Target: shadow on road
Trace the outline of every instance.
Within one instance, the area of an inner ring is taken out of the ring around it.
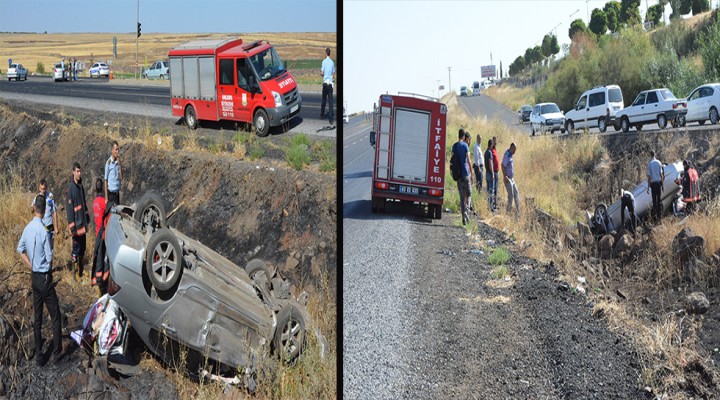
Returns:
[[[352,179],[363,178],[367,178],[372,176],[372,171],[363,171],[361,172],[354,173],[350,174],[347,174],[343,175],[343,179]]]
[[[204,129],[214,130],[218,131],[222,130],[229,131],[236,131],[240,130],[247,131],[254,131],[252,124],[240,122],[224,120],[218,121],[206,121],[198,121],[200,127]],[[302,124],[304,120],[302,117],[296,116],[291,120],[279,126],[271,127],[269,131],[269,135],[280,135]],[[185,125],[185,121],[184,117],[180,117],[175,123],[176,126],[181,126]]]
[[[406,219],[403,217],[413,217],[414,222],[432,223],[432,219],[427,216],[426,207],[407,202],[387,201],[384,212],[376,213],[371,213],[371,204],[370,200],[359,200],[350,202],[343,203],[343,219],[375,220],[380,219]]]

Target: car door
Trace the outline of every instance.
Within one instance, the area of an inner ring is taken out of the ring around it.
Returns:
[[[640,121],[646,122],[650,122],[654,121],[658,117],[656,117],[660,110],[659,107],[659,102],[658,95],[656,91],[651,91],[647,93],[646,99],[646,103],[644,111],[641,116]]]
[[[587,127],[587,116],[589,109],[587,108],[588,102],[588,96],[584,94],[578,101],[576,106],[576,110],[577,114],[576,115],[577,120],[574,125],[579,128]]]
[[[250,101],[248,73],[253,73],[248,67],[246,58],[221,58],[218,63],[218,70],[220,106],[218,112],[221,119],[244,121],[250,121]]]
[[[587,126],[590,127],[597,126],[598,119],[605,116],[607,112],[606,101],[606,95],[604,91],[592,93],[588,96],[587,119]]]
[[[647,94],[646,92],[641,92],[636,98],[631,106],[626,110],[626,114],[628,118],[628,121],[632,124],[636,123],[642,120],[642,116],[645,111],[645,106]]]
[[[700,112],[699,112],[701,104],[700,103],[701,101],[700,96],[703,88],[701,87],[696,89],[689,95],[687,99],[687,103],[688,111],[686,119],[688,121],[696,121],[700,119]]]
[[[539,111],[540,107],[541,106],[537,105],[532,109],[529,119],[530,119],[531,127],[533,129],[535,129],[538,125]],[[521,112],[522,114],[522,109]]]

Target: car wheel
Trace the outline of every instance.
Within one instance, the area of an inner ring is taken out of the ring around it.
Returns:
[[[179,281],[183,272],[183,267],[182,250],[176,236],[168,229],[160,229],[153,234],[148,242],[146,253],[146,272],[152,284],[158,292],[166,292],[174,287]]]
[[[266,279],[262,286],[268,295],[270,292],[270,280],[272,279],[272,275],[274,275],[263,260],[257,259],[253,259],[248,262],[245,267],[245,270],[251,280],[260,286],[261,282],[256,281],[256,277],[261,270],[265,273]]]
[[[666,117],[662,114],[657,117],[657,123],[660,129],[665,129],[667,125],[667,121]]]
[[[149,191],[143,195],[134,214],[136,220],[141,223],[143,231],[149,226],[153,232],[158,229],[167,227],[166,222],[166,214],[162,198],[155,191]]]
[[[572,120],[568,120],[566,123],[566,131],[569,133],[567,134],[572,134],[574,131],[574,124]]]
[[[290,363],[296,359],[304,349],[306,332],[305,321],[299,310],[293,305],[287,305],[280,310],[277,316],[278,323],[273,340],[273,344],[275,355],[285,363]]]
[[[621,128],[623,133],[627,133],[629,130],[629,122],[627,118],[628,117],[623,117],[623,118],[621,121]]]
[[[594,213],[594,217],[593,221],[595,225],[599,225],[605,227],[605,221],[607,218],[608,214],[607,210],[607,206],[603,203],[596,205],[596,207]]]
[[[560,129],[561,134],[563,134],[567,131],[565,129]]]
[[[714,107],[713,106],[710,110],[709,115],[709,119],[711,124],[717,124],[720,119],[720,118],[718,114],[718,110]]]
[[[165,76],[161,74],[159,78],[161,79],[159,80],[165,80]]]
[[[261,137],[264,137],[268,135],[270,127],[267,112],[263,109],[258,109],[255,113],[253,120],[253,124],[256,130],[256,134]]]
[[[602,134],[603,133],[606,132],[607,128],[606,122],[606,118],[604,117],[600,117],[598,120],[598,128]]]
[[[679,122],[679,126],[684,127],[685,127],[687,123],[686,116],[681,116]]]
[[[185,120],[186,124],[189,128],[193,130],[197,129],[198,123],[198,122],[194,108],[192,105],[188,105],[185,110]]]

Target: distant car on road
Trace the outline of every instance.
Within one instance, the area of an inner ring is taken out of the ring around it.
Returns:
[[[597,127],[601,132],[605,132],[610,125],[614,126],[616,130],[620,128],[616,121],[615,114],[624,108],[624,102],[621,89],[616,85],[606,85],[604,86],[598,86],[584,92],[578,100],[574,109],[565,113],[566,121],[566,129],[569,133],[573,132],[575,128],[588,128]]]
[[[102,76],[109,77],[110,71],[109,66],[104,63],[101,62],[93,64],[89,71],[91,79],[93,77],[100,77]]]
[[[159,79],[164,80],[170,77],[170,73],[168,60],[167,62],[162,60],[154,62],[151,67],[142,72],[142,77],[146,79]]]
[[[343,109],[343,122],[345,123],[349,123],[349,116],[344,106]]]
[[[461,86],[460,91],[460,95],[463,96],[467,96],[467,87],[465,86]]]
[[[529,105],[523,105],[518,111],[519,121],[520,119],[520,124],[522,124],[527,121],[529,121],[530,115],[533,111],[533,107]]]
[[[717,124],[720,119],[719,113],[720,109],[720,83],[713,83],[700,86],[693,91],[687,98],[687,109],[686,122],[697,122],[702,126],[708,119],[711,124]]]
[[[69,77],[67,72],[65,68],[64,67],[63,63],[59,62],[54,65],[53,70],[53,78],[55,82],[60,81],[67,81]]]
[[[564,133],[565,131],[565,117],[559,108],[555,103],[539,103],[534,108],[529,118],[533,137],[537,131],[541,133],[549,131],[551,133],[558,130]]]
[[[27,71],[22,64],[14,63],[9,65],[7,72],[8,81],[10,81],[14,78],[16,81],[23,80],[27,80]]]
[[[627,132],[632,125],[640,132],[644,124],[656,123],[660,129],[665,129],[669,120],[674,127],[685,125],[685,116],[687,112],[686,103],[684,100],[678,100],[670,90],[666,88],[641,91],[633,102],[632,105],[617,112],[615,117],[617,122],[618,121],[623,132]]]

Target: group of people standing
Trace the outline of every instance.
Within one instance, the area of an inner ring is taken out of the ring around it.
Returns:
[[[78,81],[78,72],[80,68],[80,64],[76,58],[68,60],[66,63],[64,56],[61,63],[63,70],[67,72],[68,79],[74,81]]]
[[[485,171],[485,176],[488,206],[489,210],[494,213],[497,209],[497,188],[499,184],[499,172],[502,171],[504,184],[508,193],[507,212],[512,212],[514,202],[517,215],[520,214],[519,192],[515,180],[514,155],[516,151],[516,143],[511,143],[510,147],[504,152],[502,164],[499,160],[497,149],[497,137],[493,136],[487,143],[487,147],[484,154],[481,147],[482,139],[481,135],[477,134],[471,157],[470,147],[471,143],[471,134],[460,127],[458,137],[458,142],[453,145],[452,153],[457,155],[461,163],[460,177],[457,181],[460,198],[463,226],[467,223],[469,216],[469,211],[473,211],[471,200],[471,188],[473,183],[478,193],[482,193],[483,168]]]
[[[57,206],[52,193],[48,191],[47,182],[44,178],[40,180],[39,191],[32,202],[33,218],[26,226],[19,241],[17,250],[22,260],[32,271],[32,285],[34,316],[33,324],[35,347],[34,357],[38,366],[43,364],[41,331],[43,304],[47,308],[52,320],[53,341],[51,358],[56,362],[61,358],[62,351],[61,336],[61,319],[58,300],[52,275],[53,265],[54,237],[60,232],[57,217]],[[83,275],[87,231],[90,220],[82,178],[82,170],[79,162],[74,162],[72,169],[72,178],[66,190],[66,212],[69,232],[72,239],[72,247],[71,260],[76,279],[80,280]],[[102,242],[104,238],[98,235],[107,222],[107,209],[120,202],[119,193],[122,176],[119,154],[119,145],[115,140],[112,144],[112,154],[105,164],[104,179],[98,178],[95,184],[96,194],[94,208],[97,242]],[[91,284],[99,286],[101,294],[105,291],[107,276],[106,271],[100,274],[102,281],[96,281],[97,273],[91,278]],[[97,271],[102,269],[94,267]]]

